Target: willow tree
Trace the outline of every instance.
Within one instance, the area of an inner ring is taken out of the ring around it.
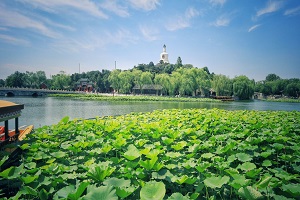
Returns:
[[[243,76],[238,76],[233,79],[233,89],[234,95],[238,97],[238,98],[242,100],[246,100],[251,99],[254,93],[254,81],[251,81],[247,76],[241,75]]]
[[[124,94],[130,93],[133,86],[133,73],[129,71],[121,71],[118,75],[119,80],[120,82],[119,81],[120,91],[122,93],[126,93]]]
[[[233,86],[232,81],[229,77],[219,74],[221,75],[214,75],[213,80],[211,82],[212,88],[216,93],[217,96],[231,96],[233,91]]]
[[[118,69],[114,69],[116,70],[113,70],[110,74],[108,78],[108,80],[111,86],[115,91],[119,92],[120,88],[120,80],[119,75],[121,72],[122,71]]]
[[[154,83],[162,86],[163,87],[162,92],[165,95],[167,95],[168,92],[170,87],[171,87],[170,77],[169,74],[164,73],[162,74],[157,74],[154,79]]]

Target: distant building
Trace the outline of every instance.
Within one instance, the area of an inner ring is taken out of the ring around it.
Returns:
[[[77,82],[75,84],[75,90],[78,91],[90,92],[93,91],[93,83],[88,80],[90,79],[84,78],[81,79]]]
[[[43,84],[40,84],[40,89],[48,89],[48,87],[45,83],[41,83]]]
[[[147,85],[143,85],[141,89],[138,85],[136,85],[134,86],[132,90],[133,90],[133,94],[148,94],[157,95],[161,95],[163,87],[161,85],[153,84],[145,84]]]
[[[166,45],[163,46],[163,51],[160,55],[160,63],[169,63],[168,57],[168,53],[166,51]]]

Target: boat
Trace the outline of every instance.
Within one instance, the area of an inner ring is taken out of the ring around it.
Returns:
[[[25,138],[27,134],[31,133],[34,127],[33,125],[26,125],[22,126],[18,128],[19,132],[18,136],[17,141],[21,141]],[[5,128],[4,126],[0,126],[0,141],[5,141],[5,134],[4,130]],[[14,129],[15,130],[10,130],[8,136],[9,134],[9,138],[14,138],[15,134],[16,134],[16,130]]]
[[[31,133],[33,129],[33,125],[27,125],[19,127],[19,118],[21,114],[22,109],[24,109],[24,105],[2,100],[0,100],[0,122],[4,122],[4,126],[0,126],[0,156],[7,155],[9,155],[9,158],[6,163],[3,164],[0,168],[3,169],[5,164],[7,167],[7,165],[13,163],[10,161],[16,160],[17,155],[21,152],[21,150],[18,146],[21,141],[23,141],[26,136]],[[13,130],[9,130],[9,121],[14,120],[15,129]]]

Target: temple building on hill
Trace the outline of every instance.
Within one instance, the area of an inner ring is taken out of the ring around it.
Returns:
[[[166,51],[166,47],[165,43],[163,47],[163,51],[160,55],[160,63],[169,63],[168,57],[168,53]]]

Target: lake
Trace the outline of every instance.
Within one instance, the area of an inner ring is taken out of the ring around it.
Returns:
[[[143,102],[119,102],[97,101],[89,101],[72,99],[49,97],[38,98],[22,97],[0,97],[1,100],[11,101],[12,102],[25,105],[19,120],[20,125],[25,125],[33,124],[37,128],[46,125],[50,125],[58,123],[63,117],[68,116],[72,119],[77,118],[81,118],[85,119],[94,118],[97,116],[107,116],[127,114],[133,112],[147,112],[159,109],[170,109],[205,108],[209,109],[216,108],[230,110],[273,110],[300,111],[300,103],[293,103],[271,102],[261,101],[257,100],[251,101],[218,102]],[[10,129],[15,124],[10,120]]]

